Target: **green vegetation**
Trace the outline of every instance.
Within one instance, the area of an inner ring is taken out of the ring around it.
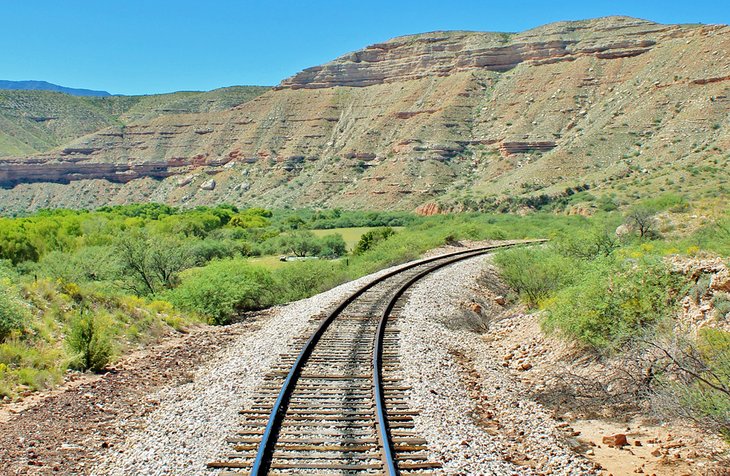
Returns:
[[[221,325],[241,318],[246,312],[305,297],[388,266],[414,259],[430,248],[462,239],[494,239],[536,237],[585,225],[588,219],[538,214],[522,218],[508,215],[465,214],[424,217],[402,212],[378,212],[242,209],[227,205],[183,210],[168,206],[150,203],[100,208],[94,211],[44,210],[29,216],[0,219],[0,346],[0,393],[9,397],[58,383],[67,368],[100,370],[117,355],[164,335],[202,321]]]
[[[0,219],[0,355],[0,395],[12,397],[59,383],[68,368],[99,371],[128,350],[199,322],[226,324],[245,317],[247,312],[306,297],[383,268],[418,258],[425,250],[466,239],[552,238],[545,246],[508,250],[494,257],[506,281],[529,306],[544,309],[544,330],[574,341],[600,356],[613,356],[656,339],[669,331],[678,300],[688,293],[704,296],[710,283],[702,278],[691,285],[668,270],[662,257],[682,252],[692,255],[701,249],[727,255],[730,251],[730,218],[725,215],[683,235],[668,229],[665,214],[686,214],[691,207],[682,197],[658,197],[636,205],[648,211],[651,234],[632,221],[632,212],[604,212],[591,218],[543,213],[517,215],[472,213],[423,217],[401,212],[378,212],[242,209],[227,205],[184,210],[154,203],[102,208],[95,211],[45,210],[29,216]],[[701,418],[719,414],[726,403],[722,394],[711,393],[697,378],[667,380],[662,388]],[[725,358],[711,350],[699,375],[721,372],[708,362]],[[718,311],[730,307],[730,300],[717,293],[714,299]],[[622,222],[628,231],[620,238],[613,233]]]
[[[99,317],[90,312],[82,306],[79,311],[79,315],[72,320],[66,340],[71,353],[71,360],[70,367],[81,370],[101,371],[109,362],[112,355],[112,344],[107,330]]]
[[[544,246],[500,251],[494,260],[506,282],[528,306],[542,310],[542,326],[545,331],[573,342],[600,358],[629,359],[638,354],[642,375],[633,376],[645,395],[653,395],[664,415],[690,418],[730,439],[730,333],[706,327],[695,337],[687,335],[676,319],[680,311],[679,302],[688,295],[697,303],[710,294],[710,275],[688,276],[674,270],[665,258],[671,255],[694,255],[702,250],[728,256],[730,251],[730,228],[727,215],[687,235],[661,239],[657,231],[659,219],[656,212],[684,213],[690,206],[682,197],[656,197],[640,203],[622,218],[631,231],[619,238],[608,231],[616,228],[622,217],[615,214],[596,219],[589,227],[558,233]],[[730,307],[726,292],[712,292],[712,303],[716,306],[715,318],[722,321]],[[641,210],[641,224],[637,218],[636,211]]]
[[[264,308],[273,304],[273,280],[270,272],[264,268],[252,266],[241,260],[215,261],[206,267],[193,270],[188,278],[174,291],[167,294],[169,301],[183,309],[195,312],[207,318],[214,324],[226,324],[242,312]]]
[[[28,310],[25,308],[16,291],[8,282],[2,282],[8,280],[0,280],[0,342],[7,337],[14,331],[20,329],[28,318]]]

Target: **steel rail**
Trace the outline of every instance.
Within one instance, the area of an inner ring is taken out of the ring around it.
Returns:
[[[285,379],[271,412],[260,442],[250,474],[252,476],[262,476],[268,473],[278,432],[285,415],[288,406],[288,402],[301,373],[302,368],[313,351],[316,345],[331,323],[339,314],[361,295],[378,284],[409,269],[447,258],[470,254],[482,254],[497,249],[544,241],[546,240],[534,240],[534,241],[495,245],[480,248],[476,248],[419,260],[400,267],[377,278],[358,289],[345,299],[329,314],[325,317],[312,335],[307,341],[292,366]]]
[[[394,451],[388,423],[383,386],[382,365],[383,340],[388,319],[394,307],[405,292],[415,283],[427,275],[441,268],[457,262],[488,253],[500,247],[507,247],[503,245],[462,255],[431,267],[416,275],[401,286],[396,292],[382,313],[377,329],[373,357],[373,390],[376,407],[376,418],[378,426],[378,435],[381,447],[386,476],[396,476],[400,474],[395,460]]]

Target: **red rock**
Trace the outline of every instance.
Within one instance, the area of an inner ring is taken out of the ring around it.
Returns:
[[[625,434],[620,433],[615,435],[609,436],[603,436],[602,442],[607,445],[613,447],[618,447],[618,448],[629,445]]]
[[[430,216],[440,214],[441,210],[438,204],[431,202],[432,203],[427,203],[416,208],[415,213],[422,216]]]

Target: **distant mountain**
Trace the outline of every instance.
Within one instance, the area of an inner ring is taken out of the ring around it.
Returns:
[[[9,90],[39,90],[59,92],[77,96],[110,96],[110,92],[85,89],[70,88],[54,84],[44,81],[37,81],[33,80],[25,81],[16,81],[0,80],[0,89]]]
[[[245,206],[384,209],[461,210],[511,210],[541,207],[553,200],[565,200],[575,213],[630,204],[639,199],[672,192],[693,199],[727,197],[730,180],[730,27],[721,25],[666,25],[625,17],[610,17],[583,21],[554,23],[520,33],[434,32],[396,38],[355,51],[320,66],[308,68],[263,93],[248,91],[250,101],[229,100],[230,91],[137,98],[81,98],[47,92],[0,91],[0,150],[8,151],[0,160],[0,213],[51,207],[84,207],[151,200],[184,206],[229,203]],[[98,132],[78,134],[91,117],[70,100],[114,117],[105,124],[93,124]],[[43,132],[53,133],[56,141],[36,144]],[[63,128],[77,135],[72,141],[60,133]],[[22,152],[21,144],[40,152]],[[40,96],[59,96],[42,102]]]

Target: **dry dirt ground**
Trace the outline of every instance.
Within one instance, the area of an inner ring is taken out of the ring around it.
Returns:
[[[200,327],[189,329],[187,333],[169,337],[159,344],[133,354],[119,361],[105,374],[96,376],[78,375],[56,390],[39,394],[20,403],[0,407],[0,475],[39,474],[86,474],[94,462],[123,441],[127,433],[139,428],[145,417],[160,404],[150,396],[163,387],[179,385],[190,380],[192,370],[240,336],[257,328],[267,319],[267,314],[263,313],[242,323],[224,327]]]

